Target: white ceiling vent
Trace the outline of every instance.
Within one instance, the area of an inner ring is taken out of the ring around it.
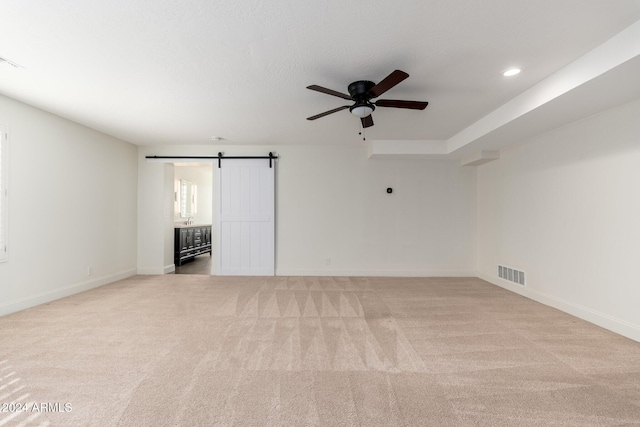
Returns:
[[[509,267],[498,265],[498,277],[512,282],[521,285],[526,286],[525,278],[525,274],[523,271]]]
[[[15,68],[24,68],[24,67],[14,62],[2,57],[0,57],[0,65],[8,65]]]

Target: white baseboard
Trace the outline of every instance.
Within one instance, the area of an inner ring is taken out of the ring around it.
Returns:
[[[477,277],[476,271],[442,270],[330,270],[326,269],[320,270],[292,269],[276,269],[276,276],[326,276],[345,277],[349,276],[354,277],[444,277]]]
[[[626,337],[636,341],[640,342],[640,326],[625,321],[557,297],[519,285],[511,283],[500,278],[478,273],[477,276],[488,282],[533,300],[557,309],[594,324]]]
[[[165,268],[167,267],[161,267],[159,268],[138,268],[137,270],[137,274],[140,275],[161,275],[165,274]]]
[[[0,305],[0,316],[9,314],[72,295],[130,277],[136,274],[136,269],[130,269],[119,273],[108,275],[85,281],[46,292],[4,303]]]
[[[165,266],[161,268],[138,268],[137,270],[137,274],[140,275],[160,275],[167,274],[175,272],[175,264],[171,264]]]

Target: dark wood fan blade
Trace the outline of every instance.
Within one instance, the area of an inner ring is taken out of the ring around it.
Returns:
[[[306,88],[308,89],[335,96],[338,97],[349,100],[353,99],[348,95],[329,89],[316,85],[311,85]]]
[[[314,116],[308,117],[307,120],[314,120],[328,115],[342,110],[347,109],[350,107],[348,106],[342,106],[331,110],[327,111]]]
[[[374,103],[376,106],[383,107],[401,108],[410,109],[423,110],[428,106],[428,102],[413,101],[397,100],[384,100],[380,99]]]
[[[372,88],[367,92],[373,97],[377,97],[390,89],[410,76],[408,74],[400,70],[395,70],[388,76]]]
[[[373,120],[371,115],[361,118],[362,127],[365,128],[373,126],[374,124]]]

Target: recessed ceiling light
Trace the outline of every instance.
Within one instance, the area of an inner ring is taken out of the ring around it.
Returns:
[[[512,68],[503,72],[503,76],[507,77],[514,76],[520,73],[522,69],[518,68]]]

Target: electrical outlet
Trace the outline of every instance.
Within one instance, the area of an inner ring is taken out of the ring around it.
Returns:
[[[87,268],[87,276],[91,276],[92,274],[92,268],[93,267],[89,266]]]
[[[331,258],[326,258],[325,261],[325,266],[327,266],[327,267],[331,265]]]

